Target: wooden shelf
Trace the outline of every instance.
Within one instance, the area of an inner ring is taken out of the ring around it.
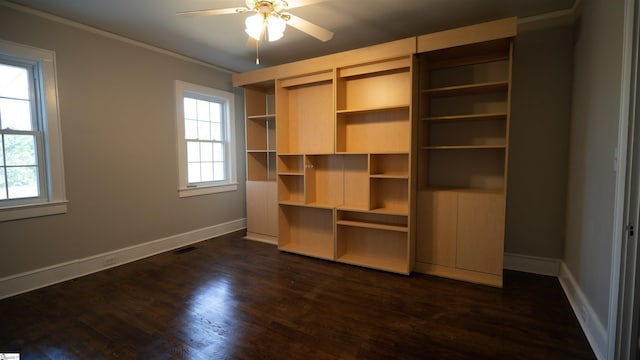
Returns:
[[[479,121],[490,120],[507,119],[507,113],[490,113],[488,114],[476,114],[460,115],[438,116],[426,117],[421,119],[421,121],[444,121],[442,122],[451,121]]]
[[[312,245],[308,244],[292,243],[287,243],[289,244],[279,246],[279,249],[285,251],[301,255],[310,256],[324,259],[329,260],[333,260],[333,248],[328,247],[326,244],[320,244]]]
[[[254,120],[275,120],[276,116],[275,114],[265,114],[261,115],[251,115],[247,116],[247,119]]]
[[[408,173],[404,172],[400,172],[398,173],[393,173],[375,174],[371,174],[370,176],[371,178],[386,179],[408,179],[409,177]]]
[[[439,192],[445,192],[468,193],[491,194],[504,194],[504,188],[497,189],[483,188],[464,188],[442,187],[426,187],[420,191]]]
[[[374,258],[355,254],[345,254],[335,259],[339,262],[347,264],[359,266],[385,271],[403,274],[408,274],[406,259],[391,259],[378,257]]]
[[[337,110],[336,113],[339,114],[354,114],[371,113],[388,111],[401,110],[408,110],[411,106],[408,104],[402,104],[398,105],[394,105],[379,107],[353,109]]]
[[[423,90],[423,93],[433,96],[452,96],[474,94],[494,92],[504,91],[508,91],[509,81],[497,81],[499,82],[494,82],[478,84],[473,84],[429,89]]]
[[[384,224],[371,222],[355,221],[344,220],[340,220],[335,223],[338,225],[358,227],[375,229],[393,231],[404,232],[408,232],[408,226],[401,226]]]
[[[424,146],[420,149],[429,150],[471,150],[494,149],[504,149],[507,147],[504,145],[465,145],[461,146]]]

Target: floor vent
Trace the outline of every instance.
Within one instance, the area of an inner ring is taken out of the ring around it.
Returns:
[[[188,247],[181,248],[174,251],[175,254],[182,254],[198,249],[194,246],[186,246]]]

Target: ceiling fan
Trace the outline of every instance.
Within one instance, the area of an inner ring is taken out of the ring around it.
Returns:
[[[259,42],[266,37],[270,41],[276,41],[282,37],[287,24],[312,36],[324,42],[330,40],[334,34],[330,31],[294,15],[287,12],[287,10],[320,2],[325,0],[293,0],[291,4],[284,0],[245,0],[245,6],[238,8],[214,9],[178,12],[177,15],[184,16],[200,16],[219,15],[243,13],[255,13],[246,19],[245,23],[246,27],[245,31],[249,36]]]

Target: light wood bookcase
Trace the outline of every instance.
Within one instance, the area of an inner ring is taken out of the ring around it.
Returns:
[[[286,251],[368,267],[406,274],[412,271],[412,247],[409,227],[410,183],[412,56],[337,68],[312,74],[276,80],[277,120],[277,170],[279,213],[279,248]]]
[[[276,123],[274,83],[270,82],[259,86],[245,88],[245,112],[246,116],[245,123],[246,131],[245,131],[247,167],[246,198],[247,220],[247,238],[270,243],[277,243],[278,230],[277,225],[277,194],[276,171]]]
[[[419,54],[420,70],[418,136],[418,161],[417,242],[416,267],[417,271],[502,287],[502,276],[506,197],[512,46],[511,38],[504,38],[452,48],[441,49]]]
[[[269,94],[275,93],[275,117],[263,108],[247,114],[248,182],[273,183],[277,212],[277,243],[280,250],[356,265],[405,274],[415,271],[501,287],[509,136],[512,42],[517,30],[517,18],[510,18],[436,33],[233,75],[234,86],[271,83]],[[261,96],[247,95],[247,101],[266,103]]]

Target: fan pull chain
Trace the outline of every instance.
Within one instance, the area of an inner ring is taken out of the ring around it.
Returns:
[[[256,44],[256,64],[258,65],[260,64],[259,59],[259,41],[257,41]]]

